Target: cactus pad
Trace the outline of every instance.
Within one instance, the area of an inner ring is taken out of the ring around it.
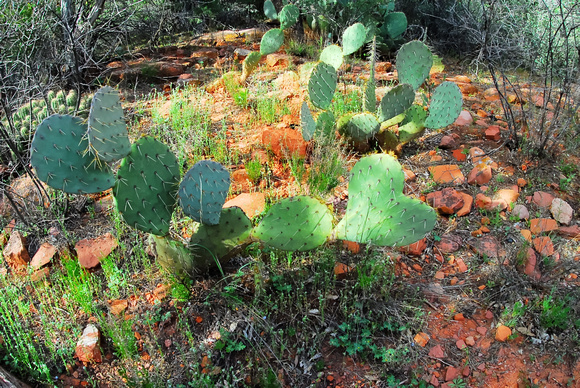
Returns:
[[[299,9],[296,5],[292,4],[287,4],[289,5],[284,6],[279,14],[280,26],[281,29],[285,29],[291,27],[297,23],[300,13]]]
[[[245,58],[242,64],[242,69],[241,82],[244,83],[250,75],[257,67],[262,56],[259,52],[253,51]]]
[[[292,251],[304,251],[316,248],[324,243],[332,232],[332,215],[328,207],[312,197],[304,196],[298,196],[284,199],[273,205],[257,227],[253,230],[252,235],[266,244],[277,249]]]
[[[109,86],[105,86],[97,91],[94,96],[88,119],[88,137],[90,148],[100,160],[109,163],[120,159],[126,156],[131,151],[131,146],[128,137],[127,128],[122,107],[120,101],[118,92]]]
[[[444,82],[436,88],[430,101],[429,114],[425,122],[425,127],[433,129],[443,128],[444,127],[455,122],[461,112],[463,100],[461,92],[458,86],[453,82],[446,81]]]
[[[306,141],[310,141],[313,137],[316,130],[317,124],[314,119],[306,102],[303,102],[301,109],[301,126],[303,139]]]
[[[282,29],[276,29],[271,29],[264,34],[261,41],[260,48],[260,53],[263,55],[267,55],[278,51],[284,42],[284,33]]]
[[[411,85],[407,84],[400,84],[389,90],[383,97],[380,104],[380,115],[379,120],[382,122],[389,120],[398,115],[404,112],[412,105],[415,95],[414,91]]]
[[[169,224],[176,200],[176,193],[180,177],[178,159],[171,153],[167,146],[151,137],[142,137],[131,145],[131,153],[123,159],[117,174],[117,182],[113,190],[114,199],[118,210],[129,225],[142,231],[158,235],[168,234]]]
[[[208,225],[202,224],[190,240],[189,247],[194,257],[195,263],[195,267],[199,269],[206,269],[215,266],[218,261],[222,264],[229,260],[234,253],[240,250],[241,245],[249,241],[250,234],[252,229],[252,223],[243,211],[237,207],[228,208],[222,209],[220,219],[218,225]]]
[[[277,19],[278,17],[275,7],[272,1],[270,0],[266,0],[264,3],[264,12],[265,16],[269,19]]]
[[[363,142],[368,140],[378,132],[380,128],[380,124],[376,117],[373,114],[366,112],[352,116],[345,124],[341,119],[341,125],[338,129],[340,134],[348,137],[356,142]]]
[[[320,61],[332,66],[337,70],[339,69],[343,62],[343,53],[341,47],[337,45],[330,45],[325,47],[323,51],[321,52],[320,57]]]
[[[391,39],[395,39],[405,32],[407,28],[407,20],[406,15],[402,12],[390,12],[385,18],[384,22],[384,26],[388,35]]]
[[[417,105],[413,105],[407,111],[404,119],[399,127],[399,141],[402,143],[406,143],[415,139],[422,135],[425,127],[425,121],[427,114],[425,110],[421,106]]]
[[[386,154],[377,154],[361,158],[352,169],[350,182],[348,187],[349,197],[345,216],[336,227],[336,238],[363,243],[370,243],[381,246],[406,245],[418,241],[434,228],[436,220],[436,215],[433,209],[419,200],[403,196],[404,180],[404,175],[401,167],[394,157]]]
[[[321,109],[326,109],[330,106],[337,84],[337,74],[334,67],[323,62],[319,62],[312,71],[308,84],[308,90],[310,99],[313,105]]]
[[[194,257],[189,249],[184,244],[179,241],[173,240],[163,236],[157,236],[153,235],[153,240],[155,243],[156,258],[159,265],[167,271],[178,277],[183,278],[191,277],[195,274],[196,270],[194,262]]]
[[[112,187],[114,183],[114,177],[110,169],[107,165],[100,164],[90,155],[85,152],[88,146],[88,142],[84,136],[86,132],[86,126],[80,118],[66,115],[52,115],[44,120],[37,129],[31,144],[31,163],[40,179],[52,187],[70,193],[94,193],[103,191]]]
[[[351,54],[355,52],[365,43],[367,35],[366,29],[362,23],[355,23],[344,31],[342,38],[343,55],[346,56]]]
[[[375,113],[376,109],[376,83],[374,77],[374,70],[371,66],[370,76],[369,74],[369,79],[366,83],[364,91],[363,110],[373,113]]]
[[[335,117],[331,111],[323,111],[318,115],[316,123],[316,127],[315,136],[321,136],[330,137],[334,135]]]
[[[230,185],[230,176],[228,171],[219,163],[209,160],[202,160],[194,165],[185,175],[179,187],[179,196],[180,202],[185,214],[189,216],[196,221],[203,224],[216,225],[219,223],[222,208],[228,193]]]
[[[417,90],[429,75],[430,70],[433,64],[433,55],[426,45],[419,41],[415,40],[404,44],[399,50],[396,57],[396,66],[400,83],[407,83],[411,85],[415,91]]]

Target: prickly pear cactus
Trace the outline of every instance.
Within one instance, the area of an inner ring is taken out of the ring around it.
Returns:
[[[189,244],[189,248],[194,256],[195,266],[198,270],[202,270],[214,267],[219,263],[224,264],[236,253],[240,251],[241,247],[246,243],[250,242],[250,235],[252,228],[252,223],[243,211],[237,207],[228,208],[222,209],[218,225],[210,225],[202,224],[196,232],[191,238]]]
[[[419,137],[423,134],[425,126],[425,122],[427,115],[426,111],[420,105],[414,105],[407,110],[405,117],[398,129],[399,129],[399,139],[400,143],[406,143],[411,141]]]
[[[316,129],[316,123],[314,119],[306,102],[303,102],[301,109],[301,117],[300,115],[301,120],[302,136],[305,141],[310,141],[313,137],[315,133]]]
[[[419,200],[407,197],[403,194],[404,182],[404,175],[401,167],[394,157],[386,154],[378,154],[361,158],[352,169],[350,182],[348,187],[349,197],[345,216],[336,227],[336,238],[363,243],[370,243],[381,246],[398,246],[410,244],[419,240],[432,230],[436,221],[436,215],[433,209]]]
[[[151,137],[142,137],[131,145],[131,153],[122,160],[117,176],[117,183],[113,189],[113,193],[117,209],[122,215],[127,224],[142,231],[162,236],[168,233],[171,217],[176,201],[176,194],[178,187],[180,174],[179,165],[176,157],[171,152],[167,146]]]
[[[308,91],[310,99],[313,105],[320,109],[326,109],[330,106],[337,84],[337,74],[334,67],[323,62],[319,62],[313,69],[308,83]]]
[[[185,175],[179,187],[179,200],[185,214],[189,216],[196,221],[203,224],[216,225],[219,223],[222,208],[228,193],[230,185],[230,176],[228,171],[220,164],[214,161],[208,160],[204,160],[195,164]]]
[[[299,9],[296,5],[292,4],[287,4],[289,5],[284,6],[278,16],[280,23],[280,28],[285,29],[291,27],[297,23],[300,13]]]
[[[342,121],[340,126],[338,128],[339,133],[358,143],[365,142],[377,133],[380,128],[380,123],[372,113],[364,112],[353,116],[346,122]]]
[[[276,29],[271,29],[264,34],[261,41],[260,48],[260,53],[263,55],[267,55],[278,51],[284,42],[284,33],[282,29]]]
[[[323,136],[327,138],[333,138],[334,134],[335,122],[335,117],[331,111],[323,111],[318,115],[316,123],[316,127],[315,136]]]
[[[274,5],[272,1],[270,0],[266,0],[264,3],[264,12],[265,16],[269,19],[273,19],[274,20],[278,18],[278,16]]]
[[[421,42],[416,40],[404,44],[399,50],[396,57],[396,66],[400,83],[407,83],[411,85],[416,91],[422,83],[428,78],[430,70],[433,64],[433,57],[431,52],[427,46]]]
[[[98,163],[91,155],[85,153],[88,143],[85,137],[86,128],[81,118],[66,115],[52,115],[43,121],[37,129],[31,144],[31,163],[40,179],[52,187],[70,193],[97,193],[111,188],[114,183],[114,178],[109,166]]]
[[[169,239],[165,236],[160,236],[152,235],[155,246],[156,258],[159,265],[167,271],[180,278],[186,278],[194,276],[197,271],[194,257],[189,249],[184,244],[179,241]]]
[[[380,110],[379,121],[383,122],[389,120],[398,115],[404,112],[412,105],[415,97],[415,93],[411,85],[407,84],[400,84],[389,90],[383,97],[380,104]]]
[[[242,68],[241,83],[245,83],[247,79],[251,74],[257,67],[262,56],[259,52],[254,51],[249,54],[244,60],[242,64]]]
[[[391,12],[385,17],[384,24],[384,28],[388,34],[389,38],[394,39],[398,38],[400,35],[404,33],[407,28],[407,24],[408,24],[406,16],[403,12]]]
[[[343,55],[346,56],[351,54],[357,51],[366,42],[367,33],[364,25],[360,23],[355,23],[357,24],[352,25],[345,30],[342,37],[342,45]]]
[[[374,77],[374,69],[371,68],[369,79],[366,83],[364,93],[363,106],[363,110],[373,113],[375,113],[376,109],[376,85]]]
[[[127,128],[122,107],[120,101],[118,92],[109,86],[105,86],[97,91],[94,96],[88,119],[88,137],[90,149],[98,158],[104,162],[109,163],[120,159],[128,155],[131,149],[131,145],[128,136]]]
[[[304,251],[313,249],[325,243],[332,231],[332,215],[328,207],[312,197],[304,196],[297,196],[284,199],[273,205],[257,227],[256,225],[251,235],[265,244],[274,248],[289,251]]]
[[[329,45],[323,49],[320,55],[320,61],[332,66],[337,70],[339,69],[343,62],[343,55],[342,48],[337,45]]]
[[[425,127],[433,129],[443,128],[455,122],[461,112],[463,100],[461,92],[458,86],[453,82],[446,81],[444,82],[436,88],[430,101],[429,114],[425,122]]]

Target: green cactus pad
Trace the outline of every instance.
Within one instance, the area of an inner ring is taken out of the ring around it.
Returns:
[[[157,236],[153,235],[153,240],[155,243],[156,258],[159,265],[170,273],[180,278],[192,277],[197,272],[196,269],[194,257],[192,253],[184,244],[179,241],[173,240],[163,236]]]
[[[421,42],[416,40],[404,44],[399,50],[396,57],[396,66],[400,83],[407,83],[411,85],[416,91],[422,83],[428,78],[430,70],[433,64],[433,55],[427,46]]]
[[[351,54],[355,52],[365,43],[367,35],[367,31],[362,23],[356,23],[345,30],[343,34],[342,39],[343,55],[346,56]]]
[[[318,115],[316,123],[316,127],[315,136],[321,136],[330,137],[334,135],[335,119],[334,114],[330,111],[323,111]]]
[[[369,79],[366,83],[364,91],[363,110],[368,112],[375,113],[376,109],[376,83],[374,77],[374,70],[375,69],[371,68]]]
[[[196,232],[191,238],[189,244],[189,248],[194,255],[196,268],[201,269],[207,269],[216,266],[217,262],[223,264],[239,251],[241,246],[250,240],[250,235],[252,228],[252,223],[243,211],[243,210],[237,207],[228,208],[222,209],[218,225],[208,225],[202,224]]]
[[[264,12],[265,16],[269,19],[273,19],[274,20],[278,18],[278,16],[274,5],[272,1],[270,0],[266,0],[264,3]]]
[[[313,137],[316,130],[316,123],[306,102],[304,101],[301,107],[301,126],[303,139],[306,141],[310,141]]]
[[[216,225],[219,223],[222,208],[228,193],[230,185],[230,176],[228,171],[219,163],[209,160],[202,160],[194,165],[185,175],[179,187],[179,197],[181,206],[185,214],[189,216],[196,221],[203,224]]]
[[[459,116],[461,112],[463,103],[462,94],[458,86],[453,82],[446,81],[444,82],[436,88],[431,99],[429,109],[429,115],[425,122],[425,127],[432,129],[442,128],[453,123]]]
[[[340,134],[345,136],[357,142],[362,142],[366,141],[379,131],[380,127],[380,123],[372,113],[364,112],[353,116],[345,123],[341,120],[341,125],[338,129]]]
[[[349,197],[345,216],[336,227],[336,238],[363,243],[370,243],[381,246],[406,245],[416,242],[422,238],[433,229],[437,218],[433,209],[419,200],[404,196],[403,192],[404,184],[404,175],[401,167],[394,157],[386,154],[377,154],[361,158],[352,169],[348,189]]]
[[[385,18],[384,24],[386,31],[388,35],[391,39],[395,39],[405,32],[407,28],[407,20],[406,15],[402,12],[390,12]]]
[[[260,53],[263,55],[267,55],[278,51],[284,42],[284,33],[282,29],[271,29],[265,33],[262,38],[260,46]]]
[[[312,71],[308,84],[308,89],[310,100],[314,106],[320,109],[326,109],[330,106],[337,84],[337,74],[334,67],[323,62],[319,62]]]
[[[287,4],[289,5],[284,6],[279,15],[280,25],[280,29],[285,29],[291,27],[297,23],[300,12],[298,6],[291,4]]]
[[[242,69],[241,82],[244,83],[250,75],[257,67],[263,55],[258,52],[253,51],[245,58],[242,64]]]
[[[86,127],[81,118],[70,116],[52,115],[44,120],[37,129],[31,144],[31,163],[40,179],[52,187],[70,193],[97,193],[111,188],[114,183],[114,177],[109,167],[96,161],[91,155],[86,153],[88,143],[85,137]]]
[[[142,137],[131,145],[131,153],[122,160],[117,176],[117,183],[113,189],[113,193],[117,209],[129,225],[145,232],[157,235],[164,235],[168,233],[171,218],[176,201],[176,195],[180,174],[179,165],[177,159],[171,152],[167,146],[151,137]]]
[[[337,45],[330,45],[325,47],[323,51],[321,52],[320,57],[320,61],[332,66],[337,70],[339,69],[343,62],[343,53],[341,47]]]
[[[427,117],[427,112],[421,106],[417,105],[412,105],[407,111],[404,119],[399,127],[399,141],[402,143],[406,143],[411,141],[419,137],[423,134],[425,126],[425,121]]]
[[[131,145],[128,136],[127,128],[122,107],[120,101],[118,92],[109,86],[105,86],[97,91],[94,96],[88,119],[88,138],[91,151],[101,160],[108,163],[118,160],[128,155],[131,149]]]
[[[328,207],[312,197],[304,196],[298,196],[284,199],[273,205],[257,227],[253,230],[252,235],[267,245],[278,249],[290,251],[304,251],[313,249],[323,244],[332,233],[332,215]]]
[[[379,120],[382,122],[389,120],[398,115],[404,112],[411,106],[415,98],[415,94],[412,86],[408,84],[400,84],[389,90],[383,97],[380,104],[380,115]]]

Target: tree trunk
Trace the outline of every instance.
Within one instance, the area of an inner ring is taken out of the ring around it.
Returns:
[[[20,381],[20,380],[13,376],[2,367],[0,365],[0,388],[31,388],[30,386]]]

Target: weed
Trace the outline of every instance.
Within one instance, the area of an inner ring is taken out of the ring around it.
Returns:
[[[540,324],[546,329],[554,329],[565,330],[569,325],[569,315],[570,309],[569,302],[570,302],[568,298],[558,299],[554,297],[554,291],[552,291],[549,296],[543,298],[540,307]]]
[[[511,327],[515,327],[524,316],[526,312],[526,305],[521,301],[517,301],[511,308],[507,308],[503,311],[502,316],[505,322],[505,325]]]
[[[288,43],[285,50],[287,54],[301,57],[305,57],[309,59],[314,59],[318,57],[319,51],[316,46],[299,40],[291,39]]]
[[[277,122],[285,115],[290,114],[290,110],[288,104],[275,97],[266,97],[257,98],[255,109],[256,111],[256,118],[263,123],[268,124],[272,124]]]
[[[307,171],[304,163],[304,159],[295,154],[288,160],[288,163],[293,177],[294,177],[297,184],[300,188],[307,175]]]
[[[465,381],[461,378],[456,378],[450,383],[449,384],[450,387],[457,388],[465,388],[467,385],[466,381]]]
[[[250,180],[251,181],[255,184],[259,182],[262,176],[262,164],[260,160],[256,159],[252,159],[248,161],[247,161],[244,166]]]
[[[343,154],[341,148],[334,146],[327,146],[317,143],[312,154],[310,166],[308,173],[307,183],[311,194],[326,194],[340,184],[340,177],[346,174],[346,159]]]
[[[111,340],[117,356],[122,360],[131,358],[138,354],[138,347],[133,328],[134,323],[132,319],[128,319],[111,317],[106,318],[102,317],[99,322],[104,334]]]

